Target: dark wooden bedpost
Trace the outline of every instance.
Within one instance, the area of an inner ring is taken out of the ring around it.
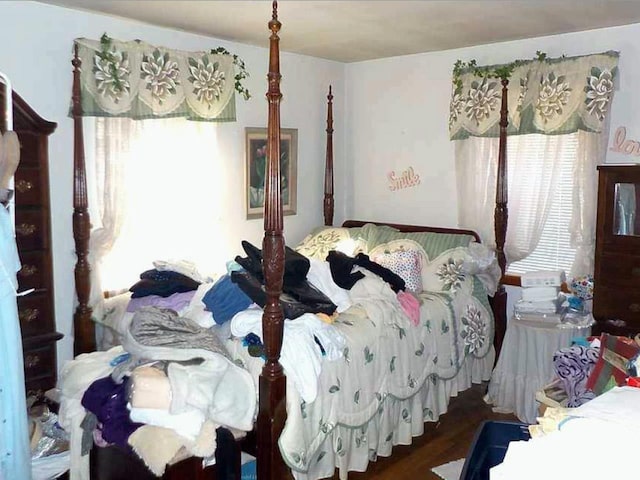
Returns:
[[[90,267],[88,258],[90,231],[90,220],[88,210],[88,206],[82,117],[80,75],[81,61],[78,55],[78,47],[76,43],[74,49],[73,68],[72,113],[74,124],[74,166],[73,199],[74,203],[73,222],[73,232],[76,250],[77,260],[75,267],[75,282],[78,304],[74,316],[74,355],[96,350],[94,325],[92,319],[92,310],[89,305],[90,285]]]
[[[257,468],[258,480],[283,480],[287,477],[285,466],[279,451],[278,440],[283,429],[286,417],[286,385],[284,373],[279,361],[283,338],[284,316],[280,303],[283,281],[285,245],[283,234],[283,216],[281,196],[280,171],[280,103],[282,96],[280,91],[279,38],[278,33],[281,27],[277,17],[277,1],[273,1],[272,20],[267,24],[271,31],[267,98],[268,102],[267,155],[268,159],[265,184],[263,259],[263,268],[267,298],[262,319],[263,335],[266,357],[266,361],[261,373],[259,383],[259,409],[257,421]]]
[[[333,97],[332,92],[332,88],[330,85],[327,100],[327,126],[326,131],[327,135],[326,146],[326,161],[325,168],[324,191],[324,220],[325,226],[333,226],[334,206],[334,191],[333,168],[333,120],[332,103]]]
[[[496,192],[496,200],[494,216],[494,222],[497,258],[503,277],[506,273],[506,258],[504,250],[508,218],[508,194],[506,142],[507,138],[508,114],[508,106],[507,97],[509,80],[505,78],[502,81],[502,96],[500,116],[500,129]],[[507,296],[505,287],[501,284],[492,300],[492,306],[495,318],[495,335],[494,344],[497,356],[500,351],[506,330],[507,319],[506,314]]]

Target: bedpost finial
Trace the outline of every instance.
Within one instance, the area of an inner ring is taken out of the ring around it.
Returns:
[[[78,70],[81,66],[82,63],[79,56],[79,51],[77,42],[74,42],[74,56],[71,62],[74,68],[74,69]]]
[[[332,86],[330,83],[329,89],[329,93],[327,97],[329,101],[332,101],[333,99],[332,90]]]
[[[274,0],[272,4],[272,18],[268,25],[273,34],[277,34],[281,27],[281,23],[278,19],[277,4],[277,0]]]

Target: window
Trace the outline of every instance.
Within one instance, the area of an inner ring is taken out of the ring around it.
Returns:
[[[127,288],[137,280],[140,273],[153,267],[151,261],[159,259],[184,259],[194,261],[203,274],[219,270],[225,259],[218,257],[223,254],[215,245],[221,230],[216,209],[220,208],[227,189],[217,147],[216,124],[175,119],[134,121],[127,119],[100,118],[95,121],[95,152],[96,196],[103,201],[94,202],[91,214],[94,227],[104,227],[112,233],[112,241],[104,242],[100,262],[100,279],[103,291]]]
[[[577,160],[578,134],[554,135],[525,135],[508,137],[507,146],[507,155],[509,179],[509,222],[512,222],[512,198],[518,202],[517,213],[530,220],[522,223],[532,223],[540,201],[536,196],[546,189],[539,184],[553,185],[550,189],[550,203],[548,207],[548,215],[541,232],[539,243],[532,253],[523,259],[510,264],[507,273],[517,275],[530,271],[541,270],[563,270],[569,274],[577,251],[571,247],[569,228],[571,213],[574,167]],[[519,163],[518,174],[526,176],[525,189],[517,186],[522,183],[511,177],[516,168],[510,168],[512,163]],[[554,158],[554,168],[548,168],[549,154]],[[511,192],[515,188],[519,188],[519,192]]]

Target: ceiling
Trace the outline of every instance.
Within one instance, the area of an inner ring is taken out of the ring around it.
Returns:
[[[451,1],[304,1],[284,0],[279,3],[279,18],[282,22],[281,50],[344,62],[351,62],[454,48],[635,23],[640,23],[640,0],[577,0],[487,1],[481,0]],[[145,23],[202,34],[236,42],[266,47],[268,43],[267,22],[271,15],[271,1],[194,1],[44,0],[48,3],[138,20]]]

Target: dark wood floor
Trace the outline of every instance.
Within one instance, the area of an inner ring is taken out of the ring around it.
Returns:
[[[438,476],[430,471],[433,467],[465,457],[478,427],[485,420],[495,420],[518,421],[514,415],[495,414],[482,399],[488,384],[474,386],[451,400],[449,411],[440,417],[440,422],[427,424],[425,435],[415,439],[411,446],[395,446],[391,457],[380,458],[374,463],[370,463],[367,473],[349,473],[349,480],[439,480]],[[339,478],[337,474],[332,478],[336,480]]]

